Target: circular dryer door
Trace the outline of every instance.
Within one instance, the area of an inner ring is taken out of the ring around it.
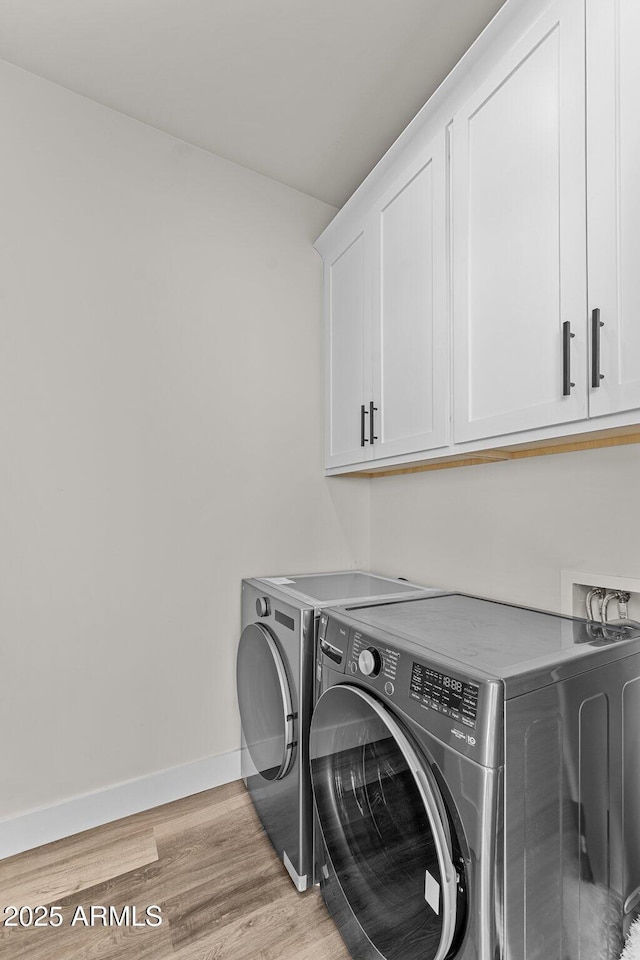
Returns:
[[[250,624],[243,630],[239,644],[237,660],[237,689],[243,736],[249,753],[257,772],[266,780],[272,781],[283,778],[290,769],[294,754],[294,736],[292,699],[285,666],[276,641],[269,628],[261,624]]]
[[[366,691],[346,684],[329,688],[319,699],[312,719],[310,752],[312,779],[317,812],[326,850],[339,885],[361,929],[385,960],[442,960],[448,954],[456,934],[457,886],[448,820],[442,797],[429,767],[392,715]]]

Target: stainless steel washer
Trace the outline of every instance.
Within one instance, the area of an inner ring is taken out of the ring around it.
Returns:
[[[242,731],[242,775],[266,831],[298,890],[302,891],[314,882],[313,808],[308,766],[308,735],[314,696],[314,671],[315,641],[320,608],[335,603],[365,603],[387,598],[398,599],[438,592],[403,581],[357,571],[341,572],[244,580],[242,586],[242,632],[237,653],[237,685]]]
[[[309,741],[312,782],[321,837],[319,861],[323,896],[354,958],[374,960],[615,960],[640,900],[640,636],[636,626],[602,628],[588,622],[461,595],[450,595],[328,611],[318,637],[321,691],[313,716]]]

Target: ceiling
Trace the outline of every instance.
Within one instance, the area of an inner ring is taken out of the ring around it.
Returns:
[[[118,111],[334,205],[341,206],[393,142],[505,0],[0,0],[0,57]]]

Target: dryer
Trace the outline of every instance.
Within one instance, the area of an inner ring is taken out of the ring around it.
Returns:
[[[404,581],[358,571],[339,572],[247,579],[242,582],[242,631],[237,652],[237,689],[242,731],[241,767],[243,778],[265,830],[298,890],[302,891],[314,883],[314,847],[313,808],[308,766],[308,735],[315,690],[314,683],[315,642],[321,607],[337,603],[366,603],[389,597],[403,598],[437,592]]]
[[[310,764],[319,833],[319,866],[322,893],[354,960],[615,960],[640,902],[640,635],[636,625],[610,627],[470,596],[452,595],[330,610],[322,621],[318,649],[321,683],[310,731]]]

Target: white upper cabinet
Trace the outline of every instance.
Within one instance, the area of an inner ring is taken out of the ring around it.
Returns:
[[[589,238],[590,396],[590,412],[592,417],[640,407],[640,1],[635,0],[587,0],[587,100],[588,108],[587,169],[587,201]]]
[[[325,254],[325,292],[327,449],[326,466],[330,468],[430,449],[448,444],[448,392],[449,374],[446,290],[447,267],[446,244],[446,160],[444,132],[419,151],[419,157],[399,171],[369,210],[362,226],[341,234],[342,239]]]
[[[365,460],[368,456],[368,427],[365,423],[364,410],[368,414],[371,390],[370,362],[365,363],[365,352],[369,349],[371,284],[367,237],[364,230],[358,230],[336,251],[325,266],[326,342],[325,371],[327,423],[326,438],[326,467],[339,466]]]
[[[422,154],[419,161],[391,186],[375,209],[372,318],[374,430],[373,459],[440,447],[448,443],[448,332],[446,286],[447,269],[446,246],[446,211],[445,140],[443,131]]]
[[[316,243],[325,263],[326,403],[327,469],[330,473],[399,466],[422,460],[482,459],[484,451],[554,442],[595,431],[634,432],[640,423],[640,173],[640,0],[507,0],[496,17]]]
[[[454,441],[485,439],[587,417],[586,361],[586,291],[584,29],[583,5],[575,0],[556,0],[533,25],[523,39],[487,73],[471,98],[454,116],[452,162],[453,230]]]

